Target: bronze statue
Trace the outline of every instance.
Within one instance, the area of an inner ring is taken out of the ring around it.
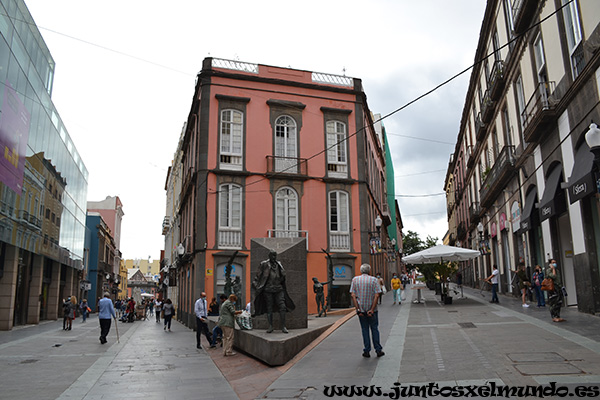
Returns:
[[[293,311],[296,307],[287,292],[285,271],[281,263],[277,259],[277,254],[274,250],[269,253],[269,259],[261,262],[258,273],[253,282],[253,286],[256,290],[256,294],[254,302],[255,308],[255,315],[260,315],[266,313],[269,326],[267,333],[273,332],[273,312],[276,308],[279,311],[282,333],[288,333],[285,323],[287,311]]]
[[[326,282],[319,282],[317,278],[313,277],[312,279],[314,283],[313,288],[315,294],[315,298],[317,306],[318,313],[318,317],[326,316],[325,300],[324,295],[324,286],[331,283],[334,280],[332,279]]]

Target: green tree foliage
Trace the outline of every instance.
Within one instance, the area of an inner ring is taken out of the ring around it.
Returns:
[[[403,251],[405,255],[413,254],[420,251],[437,245],[438,239],[439,238],[428,235],[425,241],[422,240],[416,232],[409,230],[407,234],[403,236]],[[429,270],[434,268],[429,268],[425,265],[420,265],[418,269],[428,281]],[[407,265],[407,269],[411,270],[415,268],[415,265]],[[431,279],[433,279],[435,272],[431,272]],[[427,269],[427,273],[423,272]]]

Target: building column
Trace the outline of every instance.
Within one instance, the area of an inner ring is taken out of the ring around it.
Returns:
[[[30,282],[28,303],[27,324],[38,324],[40,319],[40,306],[41,308],[40,298],[42,290],[43,268],[43,256],[35,254],[32,259],[33,265],[31,278]]]
[[[13,326],[14,312],[14,306],[16,293],[16,289],[18,266],[18,249],[14,246],[10,245],[6,245],[6,250],[4,262],[4,271],[3,276],[0,280],[0,330],[11,330]]]
[[[49,266],[50,264],[52,270],[51,279],[48,290],[47,317],[48,320],[54,320],[58,319],[59,311],[59,306],[62,306],[62,302],[59,298],[60,280],[60,264],[52,260],[48,260]]]

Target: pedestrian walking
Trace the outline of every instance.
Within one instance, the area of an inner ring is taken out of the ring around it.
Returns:
[[[66,326],[65,330],[71,330],[72,328],[72,322],[75,317],[78,305],[76,296],[70,296],[66,304],[63,308],[64,313],[65,311],[66,317]]]
[[[401,304],[402,296],[402,292],[403,288],[401,280],[397,275],[395,272],[391,280],[391,288],[393,292],[393,304],[396,304],[396,300],[399,304]]]
[[[159,323],[160,323],[161,314],[162,308],[163,303],[159,300],[161,299],[156,299],[154,306],[155,310],[156,322]]]
[[[87,299],[83,299],[80,304],[80,310],[82,317],[82,322],[85,323],[88,316],[89,316],[89,312],[92,310],[88,307]]]
[[[207,318],[208,314],[208,307],[206,299],[206,293],[202,291],[200,297],[195,303],[196,327],[196,333],[197,349],[201,349],[201,336],[203,333],[206,337],[210,345],[212,341],[211,335],[208,328],[208,322]]]
[[[381,293],[379,297],[378,302],[380,305],[382,302],[382,297],[386,292],[385,283],[383,279],[380,274],[381,273],[377,273],[376,279],[381,288]]]
[[[171,320],[175,312],[175,310],[171,300],[167,298],[164,303],[162,307],[163,316],[164,320],[164,330],[169,330],[167,331],[171,332]]]
[[[536,265],[534,273],[532,277],[532,285],[534,289],[536,295],[537,305],[538,308],[545,307],[545,299],[544,294],[541,288],[542,283],[544,279],[544,274],[540,266]]]
[[[69,318],[71,305],[70,301],[70,297],[66,298],[68,299],[63,299],[63,330],[69,330]]]
[[[498,294],[497,296],[498,288],[498,277],[499,273],[497,265],[493,264],[493,270],[490,276],[485,279],[485,281],[491,284],[492,290],[492,297],[490,301],[490,303],[499,303]]]
[[[382,290],[377,278],[370,276],[371,266],[368,264],[362,264],[360,268],[361,275],[354,277],[351,283],[350,291],[355,308],[360,322],[364,346],[362,355],[365,357],[370,357],[371,343],[371,336],[376,353],[378,358],[385,354],[380,343],[380,336],[378,326],[378,318],[377,303],[380,296],[381,296]]]
[[[241,314],[241,310],[235,311],[235,305],[238,299],[235,294],[231,294],[227,300],[221,305],[220,314],[218,324],[222,330],[223,334],[223,352],[224,356],[232,356],[236,354],[233,350],[235,315]]]
[[[563,303],[562,288],[562,283],[560,277],[558,273],[558,268],[557,263],[555,259],[551,259],[549,262],[549,270],[547,270],[546,276],[553,281],[553,290],[548,291],[548,298],[549,308],[553,323],[554,322],[563,322],[566,320],[560,317],[561,307]]]
[[[101,344],[108,343],[106,338],[109,333],[111,326],[111,317],[116,320],[116,315],[112,301],[110,297],[109,293],[104,293],[104,297],[98,302],[98,317],[101,331],[99,339]]]
[[[529,279],[525,270],[525,264],[522,260],[519,264],[519,270],[517,271],[517,275],[520,281],[519,285],[522,295],[522,307],[527,308],[530,306],[527,304],[526,297],[527,291],[531,285]]]

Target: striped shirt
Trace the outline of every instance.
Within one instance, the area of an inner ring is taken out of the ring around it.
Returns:
[[[378,282],[377,278],[363,273],[362,275],[354,277],[351,284],[350,293],[355,294],[361,312],[367,312],[371,309],[376,293],[381,293],[382,291],[381,287]],[[375,310],[377,309],[375,305]]]

